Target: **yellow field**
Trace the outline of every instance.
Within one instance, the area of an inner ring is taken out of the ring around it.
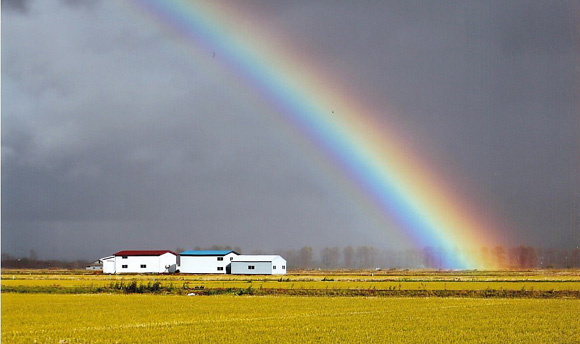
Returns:
[[[387,290],[391,289],[404,290],[483,290],[487,289],[504,290],[519,290],[523,289],[530,290],[580,290],[580,282],[486,282],[380,282],[358,281],[332,281],[328,282],[314,281],[298,281],[288,282],[266,281],[210,281],[188,280],[189,287],[220,288],[251,288],[286,289],[368,289]],[[99,286],[107,286],[112,281],[72,280],[44,279],[42,280],[2,280],[2,286],[41,286],[64,287]],[[161,281],[161,285],[170,285],[181,286],[183,282],[175,281]],[[152,278],[148,280],[136,279],[145,282],[158,280]],[[133,279],[122,279],[127,282]]]
[[[72,272],[30,271],[3,271],[1,286],[37,286],[63,288],[72,287],[102,287],[117,282],[159,282],[163,285],[173,285],[180,288],[185,282],[189,287],[218,288],[242,288],[295,289],[326,289],[427,290],[519,290],[554,291],[580,290],[580,272],[576,270],[564,271],[528,271],[468,272],[414,271],[407,272],[397,271],[393,273],[386,271],[375,272],[363,271],[348,274],[340,271],[309,271],[282,276],[243,276],[221,275],[114,275],[90,274],[82,271]]]
[[[390,298],[371,298],[263,296],[259,297],[221,296],[204,297],[104,294],[78,295],[16,294],[2,294],[2,343],[189,343],[193,342],[222,343],[226,342],[247,343],[305,343],[320,342],[371,343],[404,342],[439,343],[460,342],[563,343],[580,342],[580,300],[508,299]]]

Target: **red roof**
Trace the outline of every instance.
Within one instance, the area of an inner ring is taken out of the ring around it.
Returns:
[[[162,255],[166,253],[170,253],[176,255],[178,255],[177,254],[170,250],[124,250],[118,252],[113,255],[116,256],[158,256]]]

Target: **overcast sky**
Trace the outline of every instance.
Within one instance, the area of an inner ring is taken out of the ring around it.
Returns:
[[[309,153],[309,141],[298,142],[294,133],[281,126],[253,90],[240,88],[238,79],[207,52],[178,39],[175,34],[123,1],[2,0],[2,252],[24,256],[33,248],[40,258],[93,259],[124,249],[171,249],[220,244],[267,251],[312,246],[371,245],[400,248],[404,240],[388,220],[374,214],[343,185],[347,184]],[[408,137],[435,161],[452,161],[452,165],[433,167],[458,177],[457,185],[477,198],[488,213],[501,220],[510,231],[507,246],[520,244],[569,249],[580,245],[580,125],[579,121],[580,41],[580,2],[571,1],[342,1],[252,1],[237,5],[243,12],[263,18],[262,28],[309,50],[308,55],[344,79],[371,91],[374,102],[398,109],[395,120],[404,122]]]

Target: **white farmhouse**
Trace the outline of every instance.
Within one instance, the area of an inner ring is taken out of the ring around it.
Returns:
[[[180,253],[180,273],[193,273],[200,274],[204,273],[211,274],[223,274],[230,273],[230,263],[234,257],[238,256],[237,252],[231,250],[219,251],[202,251],[189,250]]]
[[[109,259],[105,259],[103,263],[103,273],[172,273],[176,271],[177,265],[177,254],[169,250],[125,250],[114,253],[114,264],[112,267]]]
[[[278,255],[239,255],[234,257],[231,263],[231,274],[264,274],[266,275],[271,274],[286,274],[286,260]]]

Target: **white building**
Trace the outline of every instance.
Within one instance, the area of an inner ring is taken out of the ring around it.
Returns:
[[[199,251],[192,250],[188,251],[180,252],[180,265],[179,269],[181,273],[216,274],[223,274],[230,273],[230,263],[234,257],[238,256],[237,252],[231,250],[227,251]]]
[[[103,273],[172,273],[176,271],[177,265],[177,255],[173,252],[169,250],[125,250],[114,253],[114,259],[110,259],[104,258],[103,263]]]
[[[104,260],[109,259],[114,259],[114,256],[108,256],[110,257],[105,257],[101,258],[87,266],[86,265],[86,270],[100,271],[104,270],[103,269]]]
[[[98,259],[102,262],[103,268],[103,273],[107,274],[111,274],[115,273],[115,256],[107,256],[109,257],[104,257],[100,259]]]
[[[254,274],[259,275],[282,274],[286,274],[286,260],[278,255],[237,255],[231,262],[231,274]]]

